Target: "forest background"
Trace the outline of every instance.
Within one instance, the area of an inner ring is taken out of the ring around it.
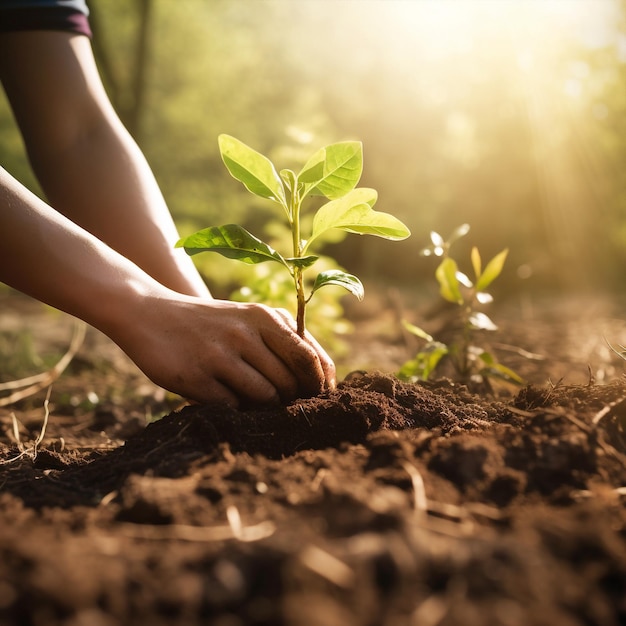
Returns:
[[[183,236],[209,225],[237,222],[262,237],[280,236],[272,205],[250,197],[228,174],[219,157],[217,136],[227,132],[270,157],[278,167],[297,170],[314,151],[330,142],[357,139],[364,143],[364,173],[360,184],[379,190],[377,209],[395,214],[410,227],[414,236],[398,244],[350,235],[340,246],[329,244],[326,252],[365,281],[389,281],[416,289],[432,279],[434,261],[419,256],[431,229],[446,235],[466,221],[473,231],[458,247],[477,245],[487,258],[506,247],[511,251],[498,287],[500,293],[586,291],[622,291],[626,285],[626,42],[626,2],[619,0],[176,0],[90,0],[95,53],[107,90],[118,112],[146,154]],[[11,173],[38,192],[8,105],[0,96],[0,162]],[[215,254],[198,260],[215,294],[225,297],[249,275]]]

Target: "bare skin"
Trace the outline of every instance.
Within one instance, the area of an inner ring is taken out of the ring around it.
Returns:
[[[172,248],[178,235],[167,206],[145,158],[114,112],[102,85],[94,60],[89,39],[83,36],[53,31],[32,31],[7,34],[0,37],[0,79],[10,101],[24,140],[33,169],[51,206],[137,264],[166,286],[189,295],[208,296],[209,292],[186,254]]]
[[[225,402],[237,406],[240,402],[271,403],[313,394],[336,383],[333,362],[312,337],[298,338],[293,320],[287,313],[257,304],[243,304],[213,299],[188,256],[172,247],[179,237],[156,181],[139,148],[121,125],[103,90],[87,37],[62,32],[32,31],[0,36],[0,77],[16,115],[35,172],[49,202],[38,199],[5,171],[0,169],[0,280],[34,297],[82,319],[109,335],[154,382],[189,399],[206,402]]]

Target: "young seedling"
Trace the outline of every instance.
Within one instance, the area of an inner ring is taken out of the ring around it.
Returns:
[[[477,310],[478,305],[493,302],[493,297],[484,290],[500,275],[509,250],[503,250],[489,261],[484,268],[480,254],[476,246],[471,249],[471,262],[474,274],[474,281],[458,269],[458,264],[450,255],[451,245],[469,232],[469,225],[465,224],[456,229],[446,241],[438,232],[431,232],[431,244],[420,252],[424,256],[443,257],[435,272],[440,294],[444,300],[458,306],[458,325],[460,329],[458,340],[447,344],[437,341],[423,329],[403,319],[403,324],[407,331],[426,342],[425,346],[415,357],[403,364],[398,376],[405,380],[427,380],[446,356],[462,380],[475,380],[479,382],[488,382],[489,377],[495,377],[522,385],[523,380],[512,370],[498,362],[495,356],[482,347],[475,345],[477,331],[494,331],[498,328],[485,313]]]
[[[217,252],[226,257],[252,264],[271,262],[279,264],[291,274],[295,289],[297,305],[297,333],[304,337],[306,305],[317,290],[328,285],[340,285],[361,300],[364,294],[363,285],[357,277],[340,270],[327,270],[317,274],[307,295],[304,273],[320,258],[311,252],[329,230],[338,229],[351,233],[373,235],[392,240],[401,240],[410,236],[410,231],[400,220],[389,214],[372,210],[378,195],[374,189],[356,187],[362,173],[362,144],[355,141],[335,143],[317,151],[297,174],[293,170],[283,169],[279,174],[270,160],[230,135],[219,135],[219,147],[222,159],[231,175],[255,195],[273,202],[283,209],[291,234],[292,248],[288,255],[283,255],[239,225],[231,224],[207,228],[178,241],[176,247],[183,247],[190,256],[205,251]],[[302,203],[309,196],[322,196],[329,200],[315,212],[310,233],[303,239],[301,220]]]

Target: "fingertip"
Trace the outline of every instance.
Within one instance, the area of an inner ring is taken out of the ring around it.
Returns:
[[[277,406],[281,404],[284,399],[278,389],[266,379],[257,381],[253,389],[252,386],[246,390],[246,397],[247,401],[255,405],[268,406]]]
[[[238,410],[242,404],[237,394],[232,391],[229,387],[222,383],[218,383],[207,389],[203,399],[203,403],[234,410]]]
[[[324,372],[325,380],[325,388],[332,391],[332,390],[336,389],[337,384],[335,363],[331,360],[325,361],[327,362],[322,361],[322,367]]]
[[[237,410],[239,409],[241,405],[239,401],[240,400],[230,399],[225,399],[222,403],[224,407],[225,407],[231,410]]]

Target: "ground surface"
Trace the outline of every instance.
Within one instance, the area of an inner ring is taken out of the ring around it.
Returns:
[[[521,372],[531,384],[521,389],[498,388],[495,396],[445,380],[416,385],[402,383],[390,375],[410,353],[391,309],[380,304],[356,318],[357,332],[341,367],[343,381],[336,391],[275,410],[223,411],[208,406],[186,407],[148,383],[108,340],[91,330],[67,372],[52,386],[46,435],[35,449],[34,442],[43,424],[45,391],[0,409],[0,625],[67,626],[161,625],[426,626],[577,626],[626,624],[626,388],[622,364],[605,343],[626,343],[626,326],[617,303],[597,298],[557,303],[527,300],[511,303],[500,312],[501,329],[491,340],[500,360]],[[61,354],[72,333],[72,321],[15,296],[4,295],[0,304],[0,371],[5,381],[28,367],[34,355]]]

